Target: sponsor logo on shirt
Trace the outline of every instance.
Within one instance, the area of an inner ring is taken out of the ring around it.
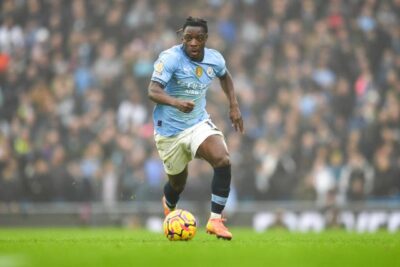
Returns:
[[[203,69],[199,66],[197,66],[195,70],[195,73],[198,78],[200,78],[201,77],[203,73]]]
[[[178,80],[177,83],[180,87],[181,86],[188,88],[184,91],[187,93],[192,94],[196,94],[196,95],[204,93],[202,91],[208,88],[208,84],[204,84],[196,82],[187,82],[180,80]]]

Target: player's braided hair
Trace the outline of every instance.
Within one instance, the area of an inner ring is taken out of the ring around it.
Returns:
[[[186,20],[182,27],[176,32],[179,33],[183,31],[184,31],[187,26],[199,26],[203,28],[206,33],[208,33],[208,28],[207,21],[203,19],[199,18],[196,18],[189,16]]]

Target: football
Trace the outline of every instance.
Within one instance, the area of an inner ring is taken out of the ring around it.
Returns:
[[[167,215],[164,221],[163,226],[164,233],[167,238],[172,241],[186,241],[190,240],[195,236],[197,227],[196,220],[194,216],[189,212],[185,210],[179,209],[173,211]]]

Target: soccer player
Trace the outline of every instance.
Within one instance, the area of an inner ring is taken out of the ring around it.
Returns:
[[[148,89],[148,97],[157,104],[152,115],[155,129],[155,140],[156,146],[168,177],[168,181],[164,187],[163,205],[165,215],[175,209],[181,193],[184,189],[188,174],[188,163],[194,158],[201,158],[210,163],[214,170],[214,174],[212,182],[211,209],[211,214],[206,227],[207,232],[221,238],[228,240],[232,239],[232,235],[224,225],[224,220],[221,214],[227,201],[230,189],[231,177],[231,165],[227,148],[223,134],[212,122],[206,110],[206,93],[213,79],[218,76],[222,88],[229,102],[229,115],[234,129],[243,133],[244,129],[241,114],[235,93],[232,78],[226,67],[224,58],[218,51],[204,47],[208,37],[208,28],[207,23],[204,19],[188,17],[180,31],[182,35],[182,43],[162,52],[154,64],[154,70]]]

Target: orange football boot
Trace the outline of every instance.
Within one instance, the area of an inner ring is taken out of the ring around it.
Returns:
[[[213,219],[209,219],[207,224],[206,227],[206,231],[208,234],[212,234],[217,236],[217,238],[221,238],[225,240],[231,240],[232,238],[232,233],[227,229],[223,223],[223,222],[227,220],[224,218],[217,218]]]
[[[174,208],[175,209],[171,209],[167,206],[165,196],[162,197],[162,203],[165,217],[166,216],[172,211],[176,209]]]

